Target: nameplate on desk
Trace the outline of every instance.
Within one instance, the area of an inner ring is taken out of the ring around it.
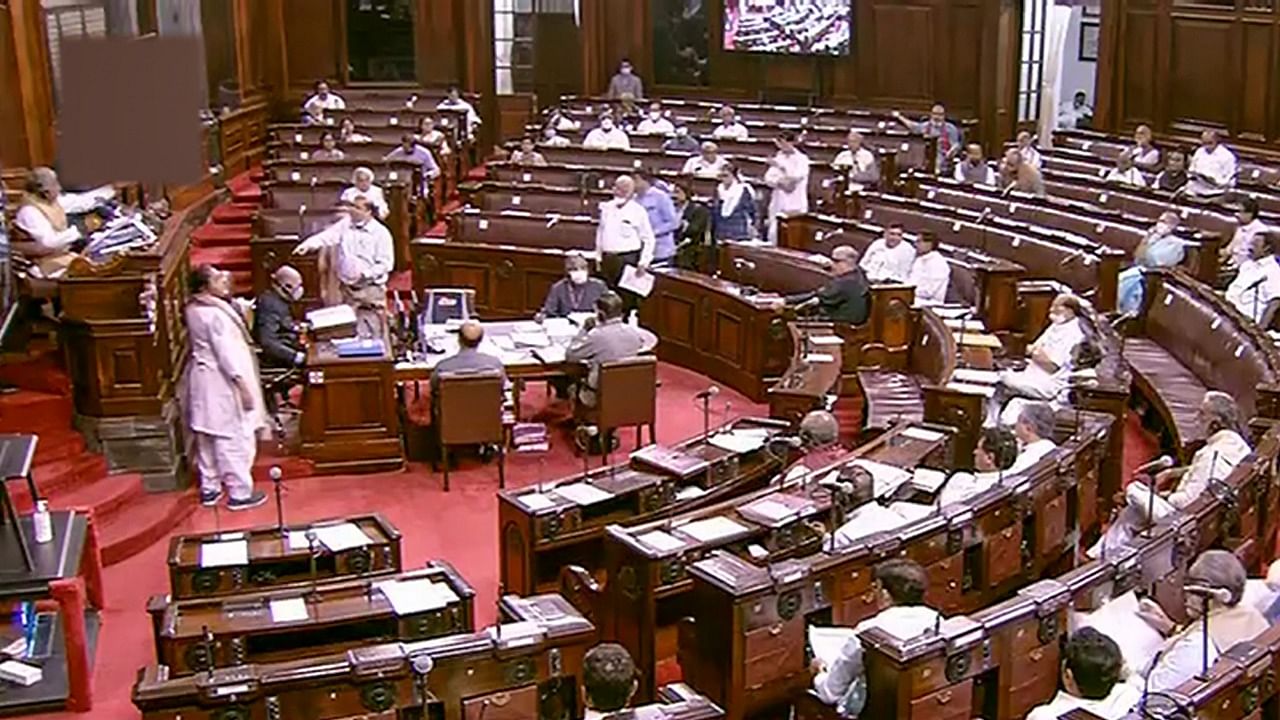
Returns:
[[[302,160],[308,160],[310,157],[310,153],[307,151],[301,151],[299,154],[299,158]]]
[[[391,126],[398,126],[399,122],[397,117],[392,116],[388,118],[388,124]]]
[[[843,344],[843,340],[839,337],[834,335],[824,335],[820,336],[812,336],[808,338],[808,342],[815,346],[838,346]]]
[[[226,541],[241,540],[245,538],[245,533],[242,531],[236,531],[232,532],[226,532],[222,533],[217,536],[217,541]]]
[[[295,182],[299,182],[301,179],[301,173],[297,171],[290,172],[290,177],[291,181]]]
[[[814,363],[831,363],[835,362],[835,358],[833,355],[826,353],[808,353],[803,358],[805,362]]]
[[[210,695],[215,698],[220,697],[233,696],[247,693],[251,691],[252,687],[248,683],[239,684],[220,687],[215,687],[210,691]]]
[[[478,220],[477,226],[480,231],[487,231],[489,227],[489,221],[483,218]]]
[[[510,200],[510,204],[513,206],[521,206],[522,202],[522,197],[519,195],[513,195]]]
[[[325,374],[323,370],[313,370],[308,372],[308,385],[323,385],[325,382]]]
[[[527,172],[522,174],[521,178],[521,182],[526,182],[524,183],[532,182],[533,178],[532,174]]]

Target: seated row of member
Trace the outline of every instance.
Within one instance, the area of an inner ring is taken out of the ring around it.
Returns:
[[[313,94],[303,101],[302,108],[302,120],[303,124],[318,125],[332,124],[328,112],[347,109],[345,99],[331,88],[328,82],[324,79],[315,81]],[[459,88],[452,86],[446,90],[446,97],[436,104],[438,110],[461,111],[465,113],[468,134],[473,135],[482,122],[473,105],[462,98]]]
[[[1086,329],[1082,321],[1083,305],[1079,298],[1068,293],[1061,293],[1052,302],[1048,313],[1049,324],[1026,349],[1027,363],[1021,370],[1001,370],[994,393],[987,402],[985,426],[995,426],[1001,419],[1002,410],[1009,414],[1002,418],[1007,425],[1017,416],[1019,403],[1014,401],[1023,398],[1035,401],[1060,402],[1068,389],[1071,372],[1081,364],[1075,356],[1077,349],[1087,341]]]
[[[1272,233],[1255,235],[1250,239],[1245,258],[1238,264],[1236,275],[1224,293],[1226,298],[1241,314],[1260,324],[1269,324],[1270,320],[1267,316],[1269,308],[1274,301],[1280,298],[1280,260],[1277,256],[1280,249],[1280,234]]]

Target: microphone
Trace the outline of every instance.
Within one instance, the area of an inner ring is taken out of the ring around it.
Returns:
[[[277,511],[277,532],[284,538],[284,528],[282,498],[281,489],[283,473],[281,469],[278,465],[272,465],[268,472],[268,476],[273,484]]]
[[[1263,284],[1267,278],[1264,276],[1259,278],[1255,281],[1246,287],[1245,290],[1252,290]]]
[[[707,389],[695,394],[693,398],[700,400],[708,400],[718,395],[721,390],[715,385],[711,385]]]
[[[1203,598],[1215,600],[1225,605],[1231,601],[1231,595],[1230,591],[1224,588],[1217,588],[1200,584],[1190,584],[1182,586],[1184,593]]]
[[[799,449],[803,447],[803,441],[801,438],[794,436],[775,436],[769,440],[770,444],[784,445],[794,449]]]
[[[736,270],[755,270],[757,266],[755,262],[744,258],[734,258],[733,263]]]
[[[853,485],[849,482],[830,479],[823,479],[818,482],[818,486],[833,492],[838,492],[846,494],[852,494],[854,490]]]
[[[1174,467],[1175,461],[1170,455],[1163,455],[1158,458],[1142,465],[1135,469],[1134,474],[1139,474],[1168,469]]]

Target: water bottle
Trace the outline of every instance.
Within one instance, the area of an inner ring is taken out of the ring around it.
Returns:
[[[35,539],[37,543],[46,543],[52,541],[53,535],[52,522],[47,500],[39,500],[36,504],[36,508],[33,516],[33,520]]]

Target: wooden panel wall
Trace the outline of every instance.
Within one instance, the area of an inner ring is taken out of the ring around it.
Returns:
[[[0,152],[0,165],[7,167],[27,167],[52,163],[54,155],[54,112],[51,81],[40,0],[0,0],[0,99]]]
[[[1204,125],[1223,127],[1245,140],[1273,142],[1280,138],[1280,4],[1263,2],[1239,2],[1240,9],[1188,4],[1171,0],[1105,0],[1098,73],[1100,90],[1097,119],[1102,127],[1123,132],[1140,123],[1150,124],[1159,132],[1193,132]]]
[[[722,8],[720,2],[707,2],[710,41],[709,56],[710,88],[650,87],[657,94],[702,94],[726,97],[779,98],[808,97],[871,106],[924,110],[935,101],[943,101],[954,116],[980,119],[988,142],[1007,138],[1012,132],[1021,3],[1016,0],[855,0],[853,51],[846,57],[799,57],[725,52],[721,47]],[[584,84],[588,93],[602,93],[621,58],[630,57],[646,80],[653,77],[652,68],[663,59],[652,56],[650,0],[582,0]]]

